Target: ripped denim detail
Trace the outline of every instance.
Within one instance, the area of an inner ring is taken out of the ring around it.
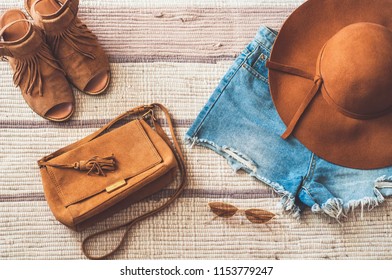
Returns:
[[[388,177],[385,175],[383,176],[378,178],[375,183],[375,186],[377,189],[392,188],[392,176]]]

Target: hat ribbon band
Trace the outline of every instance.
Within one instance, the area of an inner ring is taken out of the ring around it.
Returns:
[[[319,91],[322,84],[323,84],[323,80],[321,76],[317,75],[315,76],[303,70],[286,65],[270,61],[267,61],[266,67],[275,70],[287,73],[305,78],[314,81],[314,84],[309,92],[304,99],[291,120],[287,127],[285,132],[280,136],[284,139],[287,139],[293,132],[303,114]]]

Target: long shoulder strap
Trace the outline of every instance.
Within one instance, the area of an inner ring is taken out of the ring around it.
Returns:
[[[82,250],[86,257],[94,260],[103,259],[108,257],[114,254],[123,244],[127,235],[133,226],[137,223],[161,211],[167,207],[177,199],[180,195],[184,189],[186,184],[186,170],[184,162],[184,158],[174,132],[173,124],[169,113],[167,109],[162,105],[157,103],[151,105],[153,108],[157,107],[161,109],[164,113],[167,120],[170,131],[172,137],[173,145],[171,143],[168,137],[160,125],[159,125],[154,116],[152,116],[152,120],[158,134],[167,142],[169,146],[172,150],[175,156],[178,163],[180,174],[180,178],[177,189],[173,194],[164,204],[159,207],[136,218],[119,225],[97,232],[85,238],[82,242]],[[87,252],[87,243],[94,238],[108,232],[114,231],[123,227],[127,227],[121,238],[118,244],[109,252],[104,255],[100,256],[93,256]]]

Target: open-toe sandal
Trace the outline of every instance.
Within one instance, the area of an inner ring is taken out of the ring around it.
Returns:
[[[74,111],[75,103],[73,93],[63,71],[45,41],[44,35],[42,31],[27,20],[26,16],[21,10],[7,10],[0,18],[0,56],[9,62],[14,72],[13,78],[15,85],[20,87],[24,99],[34,112],[46,119],[57,122],[64,121],[70,118]]]
[[[95,35],[77,18],[79,0],[25,0],[25,8],[34,20],[35,24],[44,30],[48,44],[51,48],[55,56],[59,61],[62,67],[65,71],[71,83],[80,90],[88,94],[95,95],[104,92],[108,87],[110,80],[110,71],[108,58],[99,43]]]

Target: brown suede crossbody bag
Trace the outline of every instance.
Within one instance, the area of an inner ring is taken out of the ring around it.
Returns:
[[[74,143],[51,154],[38,161],[40,169],[46,199],[50,208],[57,220],[75,230],[80,230],[160,190],[174,181],[177,176],[177,171],[180,172],[179,186],[168,200],[161,206],[136,218],[119,225],[88,236],[82,243],[83,252],[89,259],[102,259],[112,254],[121,246],[127,233],[134,224],[162,210],[174,201],[180,194],[184,188],[186,179],[186,172],[182,153],[175,137],[173,126],[169,113],[162,104],[152,104],[135,108],[119,116],[94,133]],[[92,238],[105,232],[119,229],[123,227],[127,228],[119,244],[111,252],[99,257],[94,257],[87,252],[86,242]],[[164,113],[171,133],[173,144],[155,118],[154,111],[159,107]],[[119,122],[130,116],[138,116],[137,118],[119,125]]]

